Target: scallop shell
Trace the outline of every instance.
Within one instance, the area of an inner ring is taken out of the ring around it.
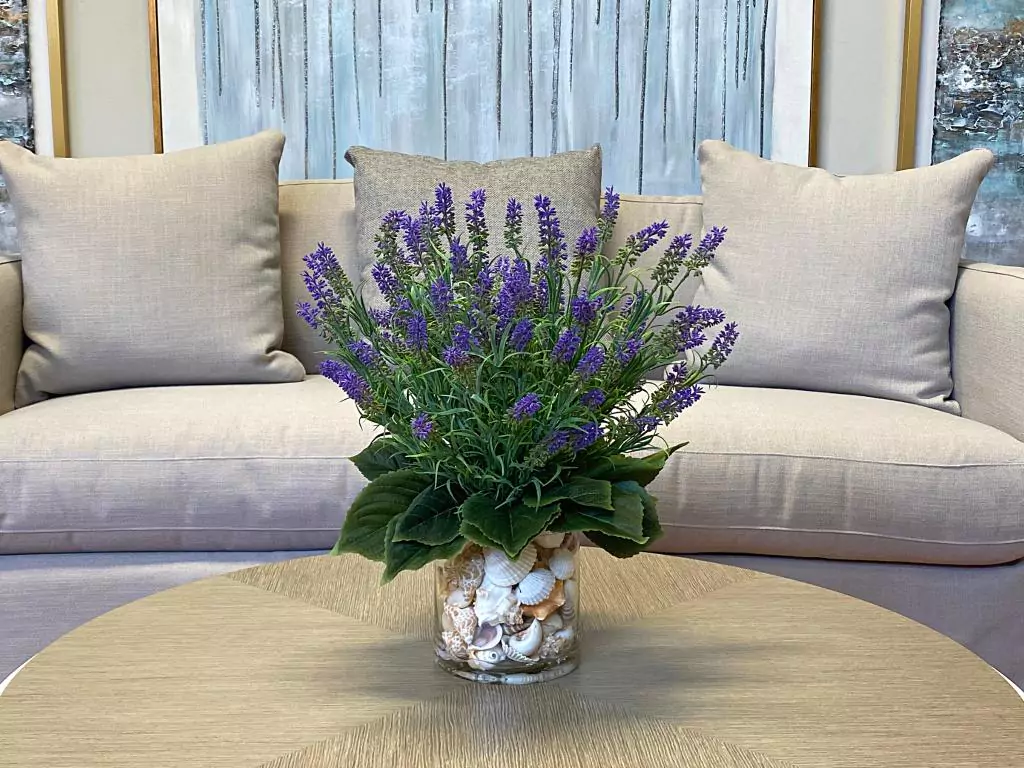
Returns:
[[[534,539],[534,544],[539,547],[549,549],[553,549],[560,546],[565,537],[563,533],[546,532],[541,534]]]
[[[470,647],[474,650],[486,650],[494,647],[501,643],[503,635],[501,627],[493,624],[482,623],[478,628],[472,642]]]
[[[523,608],[524,615],[533,616],[542,621],[546,619],[554,613],[565,604],[566,600],[564,592],[563,582],[556,581],[555,586],[550,595],[543,601],[535,605],[525,605]]]
[[[573,553],[564,549],[558,549],[548,558],[548,569],[554,574],[557,579],[565,580],[571,578],[575,571],[575,557]]]
[[[556,612],[547,617],[542,623],[542,633],[545,638],[564,627],[565,625],[562,615]]]
[[[506,647],[510,648],[520,655],[526,657],[530,657],[536,654],[540,647],[543,638],[542,633],[542,628],[540,622],[534,621],[526,630],[521,633],[508,638],[505,642]]]
[[[476,613],[473,608],[460,608],[450,605],[445,605],[444,613],[450,617],[451,623],[454,629],[463,639],[467,644],[472,642],[475,635],[478,624]]]
[[[501,648],[491,648],[491,649],[472,651],[469,658],[468,663],[472,668],[482,671],[489,671],[495,668],[497,665],[506,660],[505,651]]]
[[[537,558],[537,550],[533,544],[528,544],[517,559],[511,560],[503,551],[495,549],[488,549],[484,551],[484,564],[486,580],[492,584],[500,586],[513,586],[521,581],[532,570]]]
[[[518,623],[522,619],[521,609],[511,587],[484,583],[477,591],[474,609],[480,624],[489,624]]]
[[[442,638],[448,652],[454,659],[465,660],[469,658],[469,647],[459,633],[452,631],[446,631],[442,633]]]
[[[519,602],[527,607],[539,604],[550,596],[555,585],[556,580],[555,576],[550,570],[541,568],[530,572],[520,582],[516,591]]]

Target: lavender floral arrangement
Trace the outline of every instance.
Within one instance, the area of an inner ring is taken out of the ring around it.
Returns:
[[[349,510],[334,553],[353,552],[386,563],[385,578],[455,555],[470,541],[515,557],[541,532],[583,532],[596,544],[619,558],[635,555],[661,535],[655,500],[645,489],[680,445],[656,447],[657,431],[702,397],[701,380],[726,360],[739,334],[720,310],[676,303],[680,286],[710,263],[727,230],[713,227],[695,247],[691,234],[671,238],[646,282],[636,267],[640,257],[667,239],[667,222],[654,223],[628,238],[612,258],[603,254],[619,216],[619,196],[608,188],[597,227],[584,230],[570,253],[551,199],[538,195],[533,201],[538,223],[539,253],[524,248],[522,203],[511,198],[507,202],[501,254],[491,253],[483,189],[473,192],[465,206],[465,242],[458,231],[451,189],[442,183],[416,218],[398,210],[385,215],[377,237],[372,277],[387,303],[376,307],[347,277],[331,249],[323,244],[306,257],[305,281],[313,301],[299,305],[299,314],[337,348],[320,369],[354,401],[362,417],[384,429],[353,461],[369,482]],[[649,373],[668,365],[663,381],[648,384]]]

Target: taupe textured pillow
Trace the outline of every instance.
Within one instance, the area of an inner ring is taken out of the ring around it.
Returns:
[[[523,204],[525,248],[531,253],[536,253],[537,239],[533,199],[538,193],[548,196],[557,210],[562,229],[571,245],[584,229],[595,224],[601,195],[601,151],[599,145],[586,150],[565,152],[546,157],[527,157],[480,163],[468,161],[450,161],[352,146],[344,156],[355,170],[354,177],[359,257],[364,264],[372,261],[374,239],[384,215],[392,209],[406,210],[415,216],[423,200],[432,200],[438,182],[446,182],[452,189],[461,228],[464,205],[472,191],[483,187],[487,192],[486,210],[492,249],[501,249],[506,202],[512,196]]]
[[[953,294],[969,214],[980,184],[994,161],[989,150],[975,150],[936,166],[880,175],[837,177],[823,170],[772,163],[717,141],[704,142],[700,149],[705,225],[728,226],[728,234],[694,299],[698,303],[722,308],[739,325],[740,339],[732,356],[717,374],[719,383],[867,395],[919,404],[959,414],[959,406],[952,399],[948,301]]]
[[[197,384],[301,381],[305,373],[297,358],[280,350],[283,332],[278,215],[278,167],[285,139],[281,133],[267,132],[242,140],[164,155],[87,159],[42,158],[10,143],[0,143],[0,164],[17,214],[23,262],[24,328],[31,344],[20,363],[15,402],[21,407],[51,396],[125,387]]]

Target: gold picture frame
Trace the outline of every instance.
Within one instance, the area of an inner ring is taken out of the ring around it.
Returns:
[[[915,167],[916,139],[918,120],[918,106],[921,65],[924,0],[905,0],[903,59],[897,157],[897,171]]]
[[[64,49],[63,0],[47,0],[46,11],[49,75],[54,153],[55,157],[70,157],[70,139],[68,123],[68,114]]]

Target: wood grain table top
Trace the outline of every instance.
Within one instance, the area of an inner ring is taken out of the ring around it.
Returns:
[[[839,766],[1024,767],[1024,704],[994,670],[955,642],[889,611],[817,587],[716,564],[651,554],[621,562],[590,548],[581,554],[582,654],[580,669],[559,681],[523,687],[488,686],[455,679],[433,663],[433,586],[430,568],[379,586],[380,566],[352,556],[297,559],[188,584],[116,609],[63,636],[27,665],[0,698],[0,766],[23,768],[358,768],[543,766],[547,768],[694,766],[698,768],[766,768]]]

